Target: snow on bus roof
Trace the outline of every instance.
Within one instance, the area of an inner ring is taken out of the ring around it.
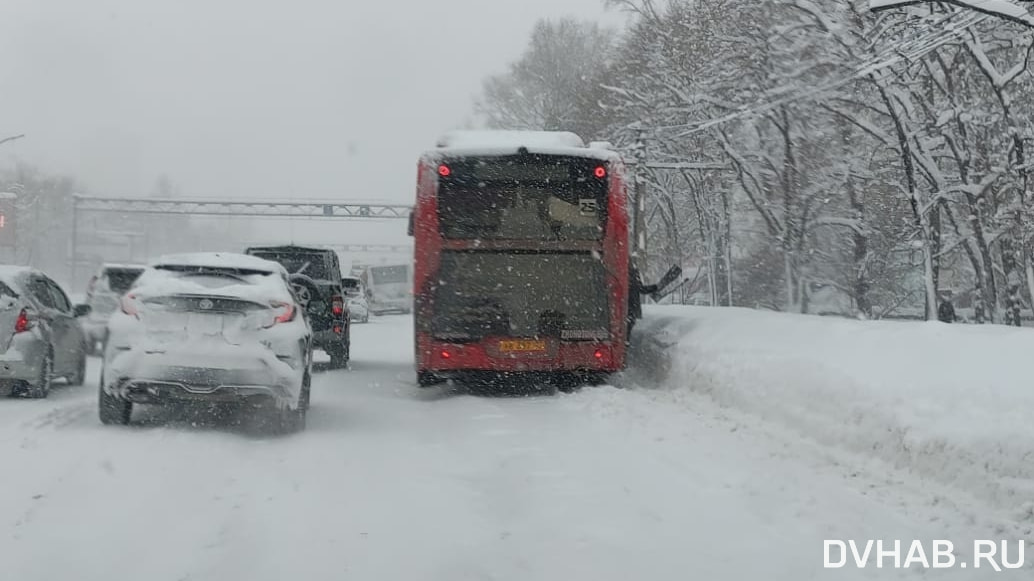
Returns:
[[[533,154],[573,156],[612,161],[620,157],[616,152],[594,141],[588,148],[580,137],[570,132],[493,130],[480,131],[456,131],[448,133],[438,141],[436,150],[426,153],[432,157],[502,156],[517,154],[522,148]]]
[[[571,132],[561,131],[525,131],[503,130],[482,130],[480,131],[455,131],[447,133],[438,140],[437,146],[441,148],[522,147],[562,147],[585,148],[585,143],[579,136]]]

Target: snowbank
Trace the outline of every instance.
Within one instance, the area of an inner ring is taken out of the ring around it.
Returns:
[[[661,306],[649,308],[638,331],[640,345],[633,357],[632,382],[703,393],[724,407],[735,408],[791,428],[816,441],[868,455],[959,488],[996,505],[1030,518],[1034,503],[1034,329],[910,322],[867,322],[736,309]]]

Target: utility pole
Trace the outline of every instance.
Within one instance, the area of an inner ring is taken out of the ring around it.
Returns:
[[[635,215],[633,225],[633,245],[632,254],[638,271],[643,275],[647,275],[647,238],[645,214],[646,202],[646,174],[647,168],[645,134],[645,129],[639,126],[634,147],[634,154],[636,165],[634,176],[634,186],[633,203],[635,210]]]

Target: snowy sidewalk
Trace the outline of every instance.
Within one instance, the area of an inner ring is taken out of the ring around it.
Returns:
[[[704,394],[723,407],[737,409],[781,425],[821,443],[879,459],[959,489],[1024,521],[1034,518],[1034,330],[995,326],[946,325],[939,323],[867,322],[746,310],[671,306],[649,308],[637,331],[639,342],[630,382]]]

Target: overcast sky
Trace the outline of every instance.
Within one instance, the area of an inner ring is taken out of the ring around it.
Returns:
[[[486,75],[501,71],[521,53],[536,18],[573,15],[617,25],[621,15],[604,11],[601,0],[367,0],[0,0],[0,137],[23,132],[27,138],[0,146],[0,164],[19,159],[79,177],[94,193],[130,196],[148,194],[160,174],[169,174],[188,196],[272,197],[412,200],[416,157],[444,131],[470,121],[472,100]]]

